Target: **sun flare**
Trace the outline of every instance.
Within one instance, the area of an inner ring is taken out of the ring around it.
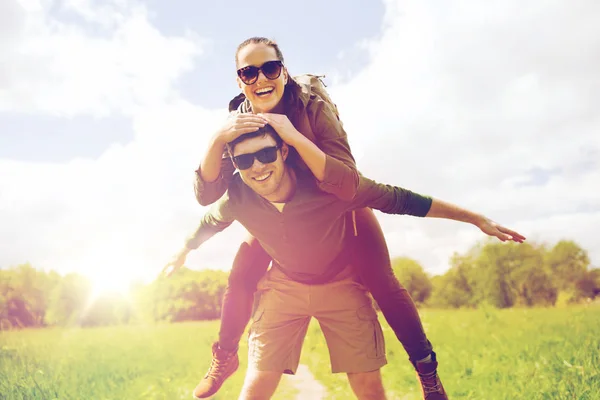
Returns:
[[[101,275],[103,276],[89,277],[92,284],[92,297],[96,298],[96,297],[109,294],[122,295],[124,296],[129,294],[130,288],[133,281],[132,279],[115,279],[112,277],[108,276]]]
[[[90,265],[85,272],[92,286],[91,297],[96,298],[100,296],[129,296],[133,283],[148,283],[155,278],[156,272],[148,268],[144,265],[140,265],[128,262],[118,264],[114,263],[99,263],[95,265]]]

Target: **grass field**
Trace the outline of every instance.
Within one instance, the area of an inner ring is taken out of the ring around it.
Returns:
[[[88,329],[54,329],[0,332],[0,399],[189,399],[191,391],[210,363],[210,345],[218,329],[216,321],[155,326],[134,326]],[[559,309],[451,311],[423,310],[422,315],[426,329],[440,360],[440,373],[451,399],[600,399],[600,306]],[[314,376],[327,390],[326,399],[353,399],[344,375],[332,375],[329,370],[328,354],[317,324],[312,324],[304,346],[301,363],[307,365]],[[390,399],[419,399],[415,375],[402,348],[384,322],[389,363],[382,371]],[[246,361],[244,342],[241,352],[241,368],[214,399],[236,399],[242,384]],[[299,391],[303,386],[286,378],[274,399],[306,398]]]

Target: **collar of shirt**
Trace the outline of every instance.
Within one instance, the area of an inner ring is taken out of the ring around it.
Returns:
[[[301,203],[323,196],[327,197],[332,195],[326,193],[320,190],[314,177],[311,173],[294,168],[296,179],[296,187],[293,195],[287,202],[277,202],[281,207],[272,202],[265,199],[259,195],[242,181],[238,174],[237,182],[238,190],[230,191],[230,200],[234,200],[239,207],[237,207],[239,212],[252,212],[252,204],[261,204],[267,207],[272,208],[279,213],[283,213],[288,210],[296,204]],[[237,192],[238,194],[234,194],[232,199],[231,194]]]

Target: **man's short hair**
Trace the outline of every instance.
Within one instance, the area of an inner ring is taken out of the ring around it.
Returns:
[[[268,124],[261,128],[256,131],[243,134],[227,144],[227,149],[231,157],[235,154],[233,152],[236,145],[246,140],[257,137],[261,137],[267,135],[271,136],[275,141],[278,147],[282,147],[283,141],[273,127]]]

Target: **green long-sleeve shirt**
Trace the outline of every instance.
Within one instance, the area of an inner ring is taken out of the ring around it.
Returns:
[[[286,203],[282,211],[256,193],[241,180],[240,175],[236,173],[229,185],[228,190],[211,208],[204,216],[195,234],[187,241],[186,246],[191,249],[195,249],[215,234],[223,230],[237,220],[256,238],[282,271],[292,279],[308,283],[319,281],[328,274],[334,262],[343,250],[347,220],[344,216],[350,210],[368,207],[390,214],[404,214],[423,217],[427,214],[431,206],[431,198],[417,194],[403,188],[380,184],[361,176],[357,193],[352,201],[344,201],[319,189],[312,175],[297,173],[296,178],[297,188],[291,200]]]

